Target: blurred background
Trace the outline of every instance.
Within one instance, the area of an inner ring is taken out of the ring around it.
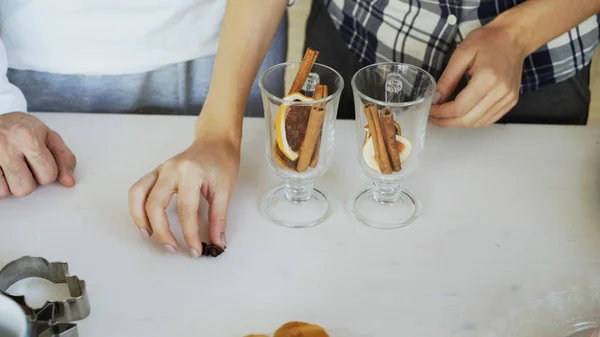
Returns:
[[[297,1],[295,5],[290,8],[289,13],[289,42],[287,59],[291,61],[297,61],[302,60],[305,25],[310,9],[311,1]],[[591,76],[591,83],[592,101],[590,105],[590,112],[588,121],[588,125],[600,125],[600,47],[592,63]]]

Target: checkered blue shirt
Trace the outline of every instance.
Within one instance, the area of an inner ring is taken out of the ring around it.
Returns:
[[[439,78],[454,46],[462,41],[472,31],[488,23],[500,13],[526,0],[324,0],[332,19],[349,49],[355,53],[359,61],[364,65],[385,61],[403,62],[419,66],[431,73],[434,77]],[[590,18],[573,29],[543,46],[525,59],[522,79],[521,92],[533,91],[545,85],[564,81],[589,64],[600,39],[600,14]]]

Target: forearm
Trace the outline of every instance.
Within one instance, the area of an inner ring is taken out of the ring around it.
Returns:
[[[600,12],[600,0],[529,0],[501,14],[489,24],[490,26],[503,27],[514,37],[525,56],[530,54],[545,44],[557,37],[567,32],[582,22],[595,14]]]
[[[15,86],[8,81],[7,75],[8,63],[5,48],[3,43],[0,39],[0,114],[20,111],[21,112],[26,112],[27,108],[25,99],[21,91]]]
[[[224,19],[210,87],[205,104],[197,125],[202,126],[208,122],[217,127],[230,132],[231,136],[237,139],[241,138],[241,132],[244,110],[254,80],[272,41],[288,2],[284,0],[228,0]]]

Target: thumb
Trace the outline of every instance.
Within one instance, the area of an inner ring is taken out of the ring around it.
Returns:
[[[432,103],[435,105],[446,102],[455,90],[462,77],[470,67],[474,59],[475,55],[470,50],[465,47],[461,47],[459,46],[452,55],[444,71],[438,81],[437,86],[437,90]]]
[[[76,164],[76,158],[74,155],[66,145],[59,134],[51,130],[49,130],[47,137],[47,146],[55,159],[58,170],[58,179],[61,184],[67,187],[75,186],[74,171]]]
[[[211,242],[218,245],[222,248],[225,249],[227,245],[226,233],[227,221],[227,215],[229,203],[229,197],[227,193],[216,193],[214,197],[209,202],[209,212],[208,216],[209,224],[209,235]]]

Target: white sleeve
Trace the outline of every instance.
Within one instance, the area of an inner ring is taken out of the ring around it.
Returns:
[[[27,108],[25,97],[19,89],[8,81],[7,74],[8,65],[6,51],[5,47],[0,38],[0,115],[6,113],[14,112],[18,111],[22,112],[26,112]]]

